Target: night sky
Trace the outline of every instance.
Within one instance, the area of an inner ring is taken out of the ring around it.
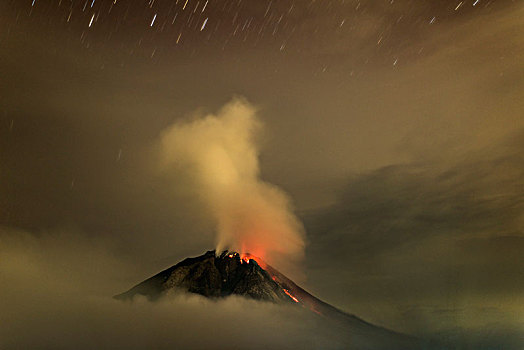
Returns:
[[[419,336],[448,341],[465,349],[522,349],[524,341],[524,4],[517,0],[374,0],[234,0],[5,0],[0,3],[0,310],[0,324],[0,347],[36,347],[49,332],[56,336],[46,342],[52,347],[68,348],[79,339],[101,339],[103,345],[128,346],[128,332],[142,337],[135,347],[166,347],[170,324],[179,330],[184,327],[159,307],[141,304],[131,311],[106,299],[185,257],[199,255],[216,246],[216,224],[192,170],[164,169],[158,155],[169,129],[207,115],[215,115],[232,100],[252,106],[262,127],[255,137],[259,166],[254,180],[279,187],[303,226],[304,254],[281,269],[319,298],[378,325]],[[295,347],[331,348],[325,344],[313,346],[303,335],[311,325],[289,327],[290,338],[277,336],[270,320],[276,310],[259,307],[259,316],[240,316],[272,330],[260,334],[259,343],[283,349],[291,338]],[[200,301],[177,302],[175,306],[195,324],[206,316]],[[237,318],[245,305],[236,301],[218,306],[209,318],[215,322],[224,313]],[[126,319],[140,317],[164,331],[139,333]],[[95,327],[100,318],[120,325],[114,337]],[[19,344],[28,327],[38,331]],[[188,347],[192,340],[183,338],[177,346]],[[60,335],[71,324],[70,336]],[[86,342],[88,348],[101,344]]]

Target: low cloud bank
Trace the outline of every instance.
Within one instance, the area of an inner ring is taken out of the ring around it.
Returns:
[[[2,228],[0,234],[0,324],[0,348],[21,348],[90,349],[96,348],[161,349],[269,349],[333,349],[344,348],[344,336],[323,326],[315,316],[300,308],[260,302],[233,297],[217,301],[212,301],[196,295],[176,295],[155,303],[136,298],[132,303],[116,301],[110,297],[131,285],[133,265],[116,258],[107,243],[86,238],[80,234],[58,232],[42,234],[38,237],[19,231]]]

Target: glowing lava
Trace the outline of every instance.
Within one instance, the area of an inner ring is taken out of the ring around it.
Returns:
[[[268,265],[264,263],[264,261],[259,258],[255,259],[256,257],[251,254],[247,253],[240,253],[242,254],[235,253],[232,253],[228,254],[229,259],[238,256],[240,257],[240,263],[242,264],[244,263],[249,264],[250,260],[252,260],[256,262],[262,269],[267,269]],[[291,293],[288,289],[282,288],[283,292],[291,298],[294,302],[299,303],[299,300],[293,295]],[[271,277],[273,281],[274,281],[280,285],[280,281],[278,277],[274,275],[271,276]],[[313,309],[313,311],[317,312],[318,313],[317,311]]]
[[[234,258],[237,256],[241,257],[240,258],[240,263],[242,264],[244,263],[249,264],[250,260],[252,260],[251,255],[249,254],[245,254],[231,253],[227,255],[229,259],[230,258]],[[253,260],[255,261],[254,258]]]
[[[299,303],[299,300],[290,293],[287,289],[283,289],[284,293],[288,295],[291,299],[297,303]]]

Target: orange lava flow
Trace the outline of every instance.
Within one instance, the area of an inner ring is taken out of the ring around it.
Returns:
[[[227,255],[229,258],[233,258],[236,256],[240,256],[240,262],[241,264],[245,263],[249,264],[250,260],[254,260],[252,256],[249,254],[240,254],[240,255],[237,253],[231,253]]]
[[[242,253],[240,254],[241,262],[246,262],[247,264],[250,260],[254,260],[262,269],[266,269],[267,266],[264,261],[257,256],[254,255],[249,253]]]
[[[240,263],[242,264],[244,263],[249,264],[250,260],[254,260],[261,268],[265,270],[266,269],[268,265],[261,259],[251,254],[247,253],[231,253],[227,255],[230,258],[234,258],[232,257],[239,256],[240,258]],[[293,295],[292,295],[288,289],[283,288],[284,293],[290,297],[294,302],[299,303],[300,301]],[[279,278],[273,275],[272,277],[271,275],[272,280],[280,284]],[[313,309],[316,313],[320,313]]]
[[[297,303],[300,301],[290,293],[287,289],[283,289],[283,290],[291,299]]]
[[[251,254],[245,253],[241,253],[240,256],[241,263],[249,263],[250,260],[254,258]]]

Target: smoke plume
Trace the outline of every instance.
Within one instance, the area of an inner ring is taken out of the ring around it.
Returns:
[[[259,151],[256,139],[263,125],[256,115],[256,109],[243,99],[235,98],[221,109],[216,115],[210,114],[197,118],[190,122],[176,123],[165,130],[161,137],[161,145],[162,161],[165,168],[177,170],[178,177],[183,173],[188,174],[199,195],[216,221],[217,229],[217,251],[228,249],[244,253],[250,253],[274,264],[298,259],[303,255],[304,243],[302,226],[292,212],[287,195],[279,188],[260,179]]]

